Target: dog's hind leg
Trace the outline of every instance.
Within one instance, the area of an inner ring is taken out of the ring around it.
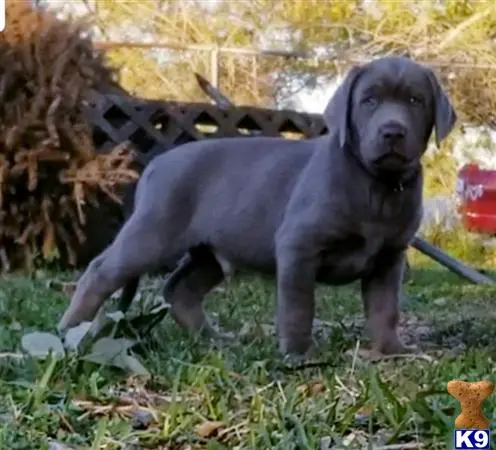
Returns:
[[[194,333],[200,333],[208,337],[223,340],[232,338],[230,334],[220,332],[210,323],[203,306],[203,300],[206,294],[224,280],[223,270],[215,257],[207,247],[198,247],[191,250],[182,263],[171,275],[164,286],[163,293],[165,300],[171,304],[171,313],[178,325]]]
[[[57,327],[62,330],[75,326],[84,321],[93,319],[106,298],[122,286],[146,273],[160,269],[170,254],[166,253],[166,245],[163,241],[163,227],[161,223],[157,223],[153,215],[145,214],[133,214],[129,221],[125,223],[112,244],[101,254],[91,262],[79,280],[69,306]]]

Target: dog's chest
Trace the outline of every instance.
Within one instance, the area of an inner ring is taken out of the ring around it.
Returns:
[[[320,253],[320,264],[318,274],[319,281],[334,284],[342,284],[350,282],[362,277],[371,272],[385,249],[392,247],[395,243],[395,232],[386,226],[378,224],[364,224],[360,233],[349,234],[340,239],[330,241]]]

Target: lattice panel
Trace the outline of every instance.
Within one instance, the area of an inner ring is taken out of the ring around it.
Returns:
[[[100,152],[108,151],[116,145],[129,139],[134,144],[137,155],[136,160],[144,166],[155,155],[187,142],[208,138],[262,135],[275,137],[310,138],[327,133],[327,128],[320,115],[247,107],[237,107],[222,109],[211,104],[152,101],[129,97],[118,94],[103,94],[92,91],[88,98],[86,113],[88,118],[94,127],[94,141]]]

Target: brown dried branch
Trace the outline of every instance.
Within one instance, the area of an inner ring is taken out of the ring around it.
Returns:
[[[0,251],[2,266],[12,268],[22,265],[31,269],[37,257],[49,258],[55,249],[67,255],[70,264],[77,264],[76,246],[85,240],[82,226],[87,205],[96,205],[104,198],[120,201],[115,189],[121,185],[136,179],[137,175],[128,167],[131,160],[122,146],[106,155],[97,154],[92,139],[92,131],[83,114],[84,94],[89,89],[101,90],[114,83],[115,71],[109,67],[103,54],[96,51],[91,41],[81,35],[86,26],[83,21],[73,23],[59,20],[53,13],[32,7],[29,2],[7,1],[7,25],[4,33],[0,34],[0,112],[2,116],[0,131]]]

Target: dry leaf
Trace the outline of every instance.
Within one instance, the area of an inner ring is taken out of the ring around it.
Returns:
[[[196,427],[195,430],[198,435],[204,438],[208,438],[212,436],[216,433],[222,428],[226,426],[225,425],[224,423],[220,421],[209,421],[201,424]]]
[[[316,395],[320,393],[325,392],[326,389],[324,384],[322,382],[318,381],[314,381],[312,382],[307,384],[301,385],[297,387],[297,392],[301,394],[308,395]]]
[[[326,389],[324,384],[319,382],[315,382],[311,387],[311,391],[312,395],[315,395],[319,393],[325,392]]]
[[[374,411],[374,407],[370,405],[365,405],[362,407],[356,412],[355,417],[355,421],[356,425],[363,426],[368,423],[369,420]]]

